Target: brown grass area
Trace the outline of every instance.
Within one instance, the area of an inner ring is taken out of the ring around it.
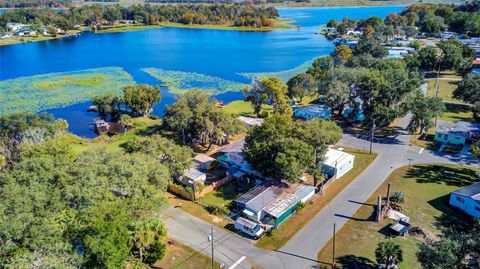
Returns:
[[[168,242],[175,242],[172,244],[167,244],[167,253],[161,261],[157,261],[153,266],[155,268],[160,268],[164,269],[171,268],[188,269],[207,268],[211,268],[211,258],[206,255],[176,241],[171,240]],[[220,268],[219,264],[215,261],[215,268]]]

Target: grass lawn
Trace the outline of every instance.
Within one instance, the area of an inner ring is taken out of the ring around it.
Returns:
[[[439,227],[452,218],[461,217],[458,213],[448,206],[449,193],[479,180],[475,175],[476,170],[464,166],[444,165],[435,165],[417,165],[412,167],[408,172],[406,166],[395,170],[348,222],[336,234],[336,252],[337,262],[348,268],[376,268],[375,255],[375,250],[378,243],[388,237],[382,233],[391,222],[387,218],[378,223],[374,221],[374,213],[377,196],[386,194],[387,182],[392,183],[392,192],[401,191],[405,194],[405,201],[402,205],[404,209],[403,212],[410,217],[410,221],[413,227],[420,227],[431,238],[435,238],[440,232]],[[403,261],[398,268],[420,268],[416,255],[418,245],[423,239],[408,235],[403,237],[394,237],[393,240],[400,245],[403,251]],[[332,254],[332,241],[331,240],[318,255],[318,259],[323,264],[331,264]]]
[[[458,81],[440,80],[438,80],[438,97],[439,97],[446,101],[459,101],[461,100],[454,99],[453,96],[453,92],[457,87],[457,85]],[[435,80],[429,80],[428,82],[427,95],[428,96],[436,96]]]
[[[265,236],[259,240],[256,244],[257,247],[273,250],[280,248],[289,240],[311,219],[321,210],[340,192],[347,186],[376,158],[376,154],[369,155],[368,152],[348,148],[344,150],[356,156],[353,169],[339,179],[334,182],[328,187],[323,195],[315,196],[312,201],[289,218],[282,224],[278,230],[274,230],[270,235]]]
[[[156,262],[153,266],[155,268],[161,268],[168,269],[172,268],[185,269],[211,268],[211,258],[208,256],[176,241],[175,240],[174,244],[167,244],[167,252],[165,256],[162,260]],[[220,265],[215,261],[215,267],[220,269]],[[171,239],[170,242],[174,242]]]
[[[439,116],[439,120],[449,121],[453,122],[460,121],[472,121],[473,117],[473,114],[470,107],[466,105],[458,104],[446,103],[445,106],[446,106],[446,110],[440,118]]]
[[[234,115],[240,115],[245,116],[256,117],[256,116],[252,107],[250,103],[240,100],[236,100],[238,101],[233,101],[229,103],[222,108],[224,110],[228,113]],[[268,112],[272,112],[272,107],[268,105],[264,105],[262,109],[262,113],[264,111]]]
[[[155,120],[148,118],[141,118],[134,118],[133,121],[134,129],[123,135],[116,135],[111,137],[107,135],[103,135],[98,137],[94,139],[86,139],[75,136],[71,134],[66,135],[62,138],[69,142],[74,153],[79,153],[90,150],[99,149],[104,149],[108,151],[119,151],[123,150],[121,147],[122,144],[135,138],[142,135],[147,135],[158,129],[161,124],[161,120]]]

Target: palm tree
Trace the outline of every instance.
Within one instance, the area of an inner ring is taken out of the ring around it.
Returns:
[[[384,268],[388,269],[389,268],[393,265],[395,265],[403,260],[403,253],[400,247],[401,246],[397,244],[391,240],[387,240],[387,241],[380,242],[377,246],[375,253],[377,261],[380,264],[384,264]]]
[[[163,239],[166,233],[164,225],[160,222],[156,220],[149,220],[142,224],[136,224],[132,233],[130,240],[130,244],[139,251],[140,260],[143,261],[145,252],[147,250],[153,245],[154,245],[156,241]]]

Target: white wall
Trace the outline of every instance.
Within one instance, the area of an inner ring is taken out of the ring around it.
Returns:
[[[353,168],[354,162],[354,157],[352,154],[352,157],[347,159],[347,160],[340,165],[337,166],[336,177],[337,179],[344,175],[346,173]]]

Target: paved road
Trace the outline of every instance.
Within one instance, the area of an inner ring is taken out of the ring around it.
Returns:
[[[376,139],[372,149],[379,154],[371,165],[367,168],[348,186],[331,201],[329,205],[320,212],[293,237],[287,244],[277,251],[268,251],[259,249],[253,246],[253,242],[235,234],[230,234],[220,229],[215,229],[215,233],[219,235],[221,239],[215,244],[220,254],[214,257],[220,262],[224,263],[226,269],[242,257],[247,257],[237,268],[249,268],[254,267],[279,269],[284,268],[319,268],[320,264],[317,261],[317,254],[330,239],[332,235],[333,224],[335,221],[338,231],[381,184],[393,170],[402,166],[408,165],[410,158],[413,164],[426,163],[452,163],[478,166],[478,164],[441,153],[425,150],[416,146],[409,145],[410,136],[401,130],[397,136],[386,140]],[[206,239],[211,225],[180,210],[171,208],[166,213],[171,217],[166,220],[167,228],[170,236],[206,254],[210,253]],[[369,145],[368,141],[349,135],[345,135],[340,144],[344,146],[367,149]],[[408,119],[401,119],[400,126],[406,126]]]

